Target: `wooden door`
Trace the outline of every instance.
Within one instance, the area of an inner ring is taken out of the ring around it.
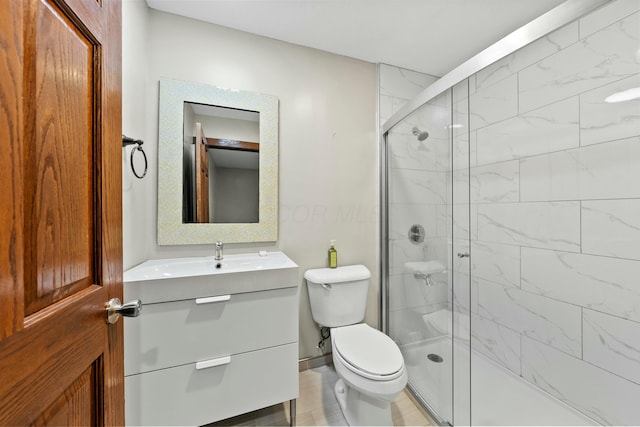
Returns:
[[[196,123],[196,141],[195,145],[196,169],[196,223],[210,223],[209,204],[209,157],[206,144],[206,138],[201,123]]]
[[[119,0],[0,0],[0,406],[0,425],[120,425],[124,423],[123,358],[122,321],[110,326],[105,321],[105,303],[112,297],[122,298],[121,164],[121,9]]]

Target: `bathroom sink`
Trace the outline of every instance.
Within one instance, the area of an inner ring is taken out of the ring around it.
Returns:
[[[221,261],[216,261],[213,256],[205,257],[192,257],[151,260],[146,261],[124,272],[124,281],[128,282],[197,276],[231,273],[293,267],[298,267],[283,252],[266,252],[264,256],[257,254],[248,254],[226,255]]]
[[[167,299],[187,299],[204,295],[221,295],[230,293],[249,292],[281,288],[285,284],[297,282],[297,265],[282,252],[258,252],[249,254],[225,255],[221,261],[215,261],[214,256],[148,260],[124,272],[125,292],[125,299],[141,299],[144,304],[157,302]]]

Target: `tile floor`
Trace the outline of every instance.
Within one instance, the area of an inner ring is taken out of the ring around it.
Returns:
[[[333,388],[338,378],[332,365],[326,365],[320,367],[300,372],[299,383],[299,396],[297,400],[296,421],[298,426],[343,426],[347,425],[334,394]],[[210,426],[284,426],[289,425],[289,403],[287,402],[215,423]],[[420,410],[409,395],[409,392],[405,390],[391,403],[392,419],[395,426],[431,426],[436,424]]]

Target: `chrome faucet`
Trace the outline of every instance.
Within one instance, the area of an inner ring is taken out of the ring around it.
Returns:
[[[223,242],[221,241],[216,241],[215,244],[215,260],[217,260],[218,261],[223,259]]]
[[[426,273],[422,272],[414,272],[414,278],[418,279],[419,280],[425,280],[425,282],[426,286],[430,287],[434,285],[434,284],[431,278],[431,274]]]

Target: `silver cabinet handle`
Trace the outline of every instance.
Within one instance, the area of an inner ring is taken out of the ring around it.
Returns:
[[[468,253],[458,253],[457,256],[459,258],[466,258],[470,257],[470,254]]]
[[[219,296],[207,297],[199,298],[195,299],[195,303],[199,305],[202,304],[206,304],[210,303],[221,302],[230,300],[231,295],[223,295]]]
[[[119,298],[113,298],[107,303],[106,312],[106,319],[107,323],[112,324],[116,323],[121,316],[128,317],[138,317],[140,314],[142,308],[142,304],[140,300],[134,300],[124,304],[122,304]]]
[[[209,368],[217,366],[229,364],[231,360],[231,356],[225,356],[223,357],[217,358],[199,362],[196,363],[196,370],[200,370]]]

